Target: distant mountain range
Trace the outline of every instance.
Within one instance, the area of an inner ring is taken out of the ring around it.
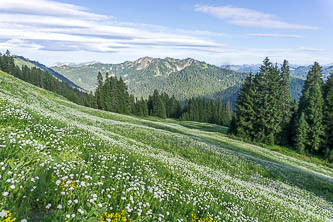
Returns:
[[[120,77],[127,83],[130,93],[138,97],[142,97],[146,98],[153,93],[154,89],[173,95],[179,100],[183,100],[195,97],[205,97],[211,99],[223,98],[224,101],[231,100],[233,103],[237,97],[240,87],[243,81],[248,74],[248,70],[255,72],[259,69],[260,65],[246,65],[238,67],[234,66],[222,67],[211,65],[201,61],[195,60],[190,58],[184,59],[164,58],[166,59],[145,57],[134,61],[128,61],[118,64],[107,64],[95,62],[87,64],[77,64],[73,65],[67,64],[60,64],[51,68],[72,81],[79,86],[88,90],[94,90],[97,82],[96,77],[99,71],[105,76],[107,72],[109,76],[115,76]],[[291,93],[294,99],[298,99],[301,94],[304,81],[297,78],[291,78]]]
[[[239,72],[249,72],[256,73],[259,71],[260,65],[261,64],[253,64],[249,65],[222,65],[221,68],[223,68]],[[305,66],[294,65],[290,65],[290,72],[291,76],[305,80],[308,73],[311,67],[311,65]],[[333,63],[331,64],[330,64],[322,66],[323,70],[323,77],[325,80],[332,71],[333,73]],[[278,66],[281,66],[281,64],[278,64]]]
[[[252,65],[236,66],[220,67],[208,64],[204,62],[189,58],[185,59],[164,58],[166,59],[146,57],[133,61],[128,61],[118,64],[105,64],[98,62],[92,62],[77,64],[57,64],[56,66],[48,67],[35,61],[30,60],[24,57],[16,56],[15,63],[20,66],[25,65],[32,67],[34,66],[47,71],[59,79],[68,83],[73,87],[83,90],[93,91],[95,89],[97,80],[97,73],[100,72],[104,75],[121,77],[125,81],[128,86],[129,92],[137,97],[142,97],[147,98],[156,89],[174,96],[181,101],[194,97],[204,97],[210,99],[215,99],[222,98],[224,102],[230,100],[233,104],[236,99],[243,81],[248,74],[248,69],[254,72],[259,69],[259,65]],[[300,97],[304,81],[298,78],[292,77],[291,82],[291,93],[293,98],[297,99]]]
[[[212,95],[225,90],[230,87],[241,84],[247,74],[226,69],[212,65],[196,60],[190,58],[179,60],[181,59],[167,58],[163,59],[157,58],[146,57],[133,61],[128,61],[118,64],[109,64],[97,63],[80,66],[74,66],[64,65],[50,67],[60,73],[81,87],[92,91],[96,86],[96,76],[99,71],[105,76],[107,72],[109,76],[114,76],[121,77],[127,83],[130,93],[138,97],[146,97],[152,94],[155,88],[161,92],[165,92],[171,95],[175,95],[177,99],[184,100],[192,97]]]

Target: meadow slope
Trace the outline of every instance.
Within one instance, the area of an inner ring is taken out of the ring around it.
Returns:
[[[0,71],[0,221],[14,219],[32,221],[333,221],[333,169],[323,164],[315,163],[229,138],[225,134],[226,128],[215,125],[191,122],[180,122],[172,120],[144,119],[96,110],[76,105],[53,93],[38,88],[14,78]]]

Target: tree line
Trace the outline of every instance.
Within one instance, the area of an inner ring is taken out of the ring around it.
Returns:
[[[194,98],[187,100],[183,106],[181,106],[181,102],[176,99],[174,95],[170,97],[167,93],[160,93],[155,89],[152,96],[151,94],[147,99],[138,99],[128,93],[127,85],[125,83],[122,78],[118,79],[114,76],[109,76],[107,72],[104,80],[101,73],[99,72],[97,76],[97,80],[98,84],[95,93],[95,99],[92,107],[108,111],[126,114],[131,114],[139,116],[155,116],[161,118],[173,118],[185,121],[195,121],[213,123],[228,126],[232,119],[233,112],[230,103],[222,104],[221,99],[216,103],[211,100],[207,100],[203,98]]]
[[[293,147],[300,153],[305,154],[314,154],[324,156],[333,162],[333,74],[330,75],[325,83],[322,78],[322,70],[319,64],[315,62],[308,74],[304,86],[301,97],[299,101],[292,101],[290,94],[290,78],[288,61],[287,63],[286,59],[280,69],[266,58],[260,68],[260,70],[255,76],[251,74],[245,79],[236,102],[235,110],[235,114],[230,124],[229,133],[249,141],[259,142],[267,144],[275,144]]]
[[[189,121],[205,122],[212,123],[220,125],[229,126],[232,119],[233,113],[229,100],[226,104],[222,104],[221,100],[218,100],[216,104],[213,100],[208,100],[201,98],[194,98],[187,101],[183,109],[182,114],[180,117],[180,120]]]

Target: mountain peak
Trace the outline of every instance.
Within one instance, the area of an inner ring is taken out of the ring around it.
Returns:
[[[143,57],[136,60],[137,65],[138,64],[143,63],[147,63],[148,62],[149,63],[154,60],[154,58],[146,56],[147,57]]]
[[[134,64],[138,65],[137,70],[141,70],[147,68],[154,59],[155,58],[149,57],[142,57],[144,58],[140,58],[134,62],[136,63]]]

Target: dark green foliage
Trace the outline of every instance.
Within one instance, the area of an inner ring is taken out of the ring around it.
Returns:
[[[236,114],[233,118],[230,124],[229,133],[243,138],[247,140],[269,144],[295,145],[296,150],[300,153],[310,153],[323,155],[324,153],[329,160],[333,155],[332,147],[333,141],[333,76],[332,74],[323,86],[321,68],[318,63],[314,64],[307,76],[299,103],[295,100],[291,103],[290,86],[290,80],[289,67],[286,60],[280,70],[271,64],[267,58],[266,58],[258,74],[254,77],[251,75],[245,79],[236,102]]]
[[[135,110],[133,114],[139,116],[147,116],[149,115],[148,106],[148,101],[147,101],[142,98],[140,100],[136,99],[135,108]]]
[[[221,118],[222,116],[222,123],[220,124],[227,126],[229,126],[231,122],[233,114],[233,112],[231,106],[230,101],[226,101],[228,102],[224,105],[223,105],[222,109],[222,113]]]
[[[286,131],[288,131],[287,135],[288,139],[288,141],[287,145],[293,145],[297,142],[295,142],[297,126],[298,116],[298,102],[295,100],[294,100],[291,106],[291,118],[287,128]],[[282,143],[284,146],[283,142]],[[283,139],[282,141],[284,141]]]
[[[163,95],[159,95],[159,92],[156,90],[155,89],[152,97],[151,100],[151,114],[152,116],[156,116],[162,118],[166,118],[166,113],[165,102],[168,101],[168,98],[163,97]]]
[[[68,83],[60,80],[55,77],[47,71],[34,67],[30,68],[26,66],[20,67],[15,65],[14,61],[14,57],[11,56],[9,50],[3,55],[0,54],[0,69],[5,72],[34,85],[61,95],[73,102],[81,105],[90,106],[93,102],[93,96],[86,93],[70,86]]]
[[[110,77],[109,78],[107,74],[104,82],[101,74],[99,72],[98,77],[98,85],[95,93],[96,101],[97,99],[98,108],[104,110],[118,113],[127,114],[133,113],[135,109],[134,101],[134,97],[128,94],[127,86],[121,78],[119,80],[115,77]]]
[[[104,92],[102,91],[103,85],[103,78],[100,72],[98,72],[97,79],[98,80],[97,83],[96,95],[97,107],[98,109],[102,109],[102,108],[104,105],[104,97],[103,99]]]
[[[180,104],[173,95],[166,103],[166,107],[167,117],[170,118],[179,118],[181,114],[182,109],[181,108]]]
[[[281,116],[281,132],[277,135],[277,140],[280,144],[284,145],[288,145],[289,141],[290,128],[289,125],[292,115],[291,105],[292,105],[290,89],[290,80],[289,67],[288,63],[285,59],[284,61],[281,70],[280,93],[280,107],[279,111]]]
[[[309,128],[307,123],[304,117],[304,113],[302,112],[298,120],[297,124],[295,142],[295,147],[298,152],[302,154],[304,154],[307,140],[307,136]]]
[[[289,123],[292,115],[291,110],[290,81],[288,62],[286,60],[280,70],[270,62],[268,58],[266,58],[263,63],[258,74],[254,78],[251,73],[245,80],[242,87],[238,98],[236,102],[236,114],[231,125],[233,128],[229,130],[229,132],[250,141],[262,142],[268,144],[287,144],[289,140],[287,136],[289,128]]]
[[[232,110],[229,102],[225,105],[218,101],[216,105],[212,100],[207,100],[203,98],[193,98],[187,101],[186,101],[180,120],[189,121],[205,122],[217,124],[222,125],[229,126],[232,118]]]
[[[331,73],[323,87],[324,91],[323,95],[324,97],[324,123],[326,131],[326,136],[325,141],[326,139],[325,145],[326,147],[324,151],[325,151],[326,155],[331,156],[331,161],[333,161],[333,73]]]
[[[250,74],[245,80],[241,89],[238,97],[236,103],[236,114],[232,121],[229,132],[240,137],[244,138],[248,140],[253,140],[254,138],[255,131],[253,127],[255,120],[256,116],[254,100],[256,94],[252,74]]]
[[[254,135],[254,140],[260,142],[270,144],[274,144],[276,135],[281,131],[281,123],[280,100],[280,87],[281,77],[279,71],[276,66],[272,65],[268,58],[266,58],[263,65],[261,67],[259,73],[255,77],[254,81],[254,85],[256,93],[254,100],[256,116],[256,120],[254,123],[254,127],[256,131]]]
[[[318,63],[315,62],[308,75],[304,87],[302,95],[299,106],[299,117],[304,111],[304,116],[305,120],[308,124],[310,129],[308,132],[306,140],[306,150],[313,153],[320,153],[324,150],[321,150],[323,143],[324,132],[323,117],[323,107],[324,103],[323,99],[322,90],[323,81],[322,79],[321,68]]]

